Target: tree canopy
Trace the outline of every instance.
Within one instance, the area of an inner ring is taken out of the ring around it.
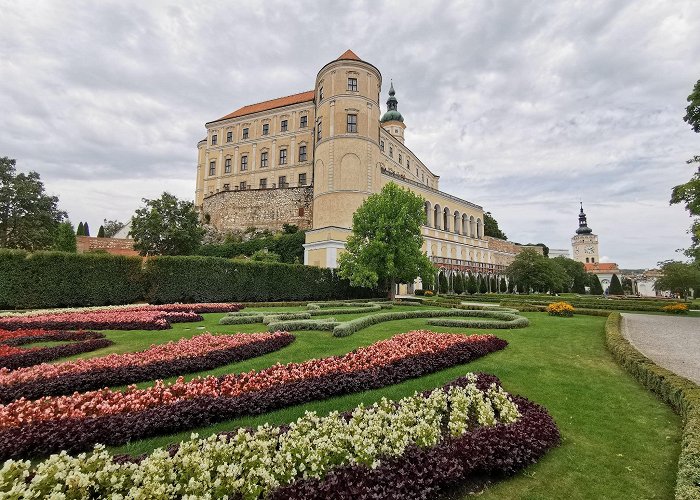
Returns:
[[[76,253],[77,249],[76,236],[75,231],[72,225],[68,220],[64,222],[60,223],[56,232],[53,246],[53,250]]]
[[[500,229],[497,221],[490,212],[484,212],[484,235],[505,240],[508,239],[505,233]]]
[[[9,248],[18,248],[31,251],[50,248],[53,244],[58,226],[67,216],[65,212],[58,209],[58,197],[46,195],[38,173],[34,172],[24,173],[16,173],[16,160],[3,156],[0,160],[0,247]]]
[[[569,278],[565,270],[562,266],[533,250],[529,249],[520,252],[506,270],[508,277],[517,287],[519,291],[527,293],[531,291],[539,292],[560,291],[564,289],[567,285]]]
[[[182,201],[170,193],[164,192],[160,198],[152,200],[143,198],[145,207],[139,208],[131,220],[131,233],[134,239],[134,248],[139,251],[141,255],[187,255],[192,253],[199,247],[204,231],[201,227],[193,203],[189,201]]]
[[[700,80],[698,80],[695,85],[692,92],[688,97],[687,100],[689,104],[686,108],[686,114],[683,119],[687,123],[690,125],[694,132],[700,133]]]
[[[104,219],[102,226],[104,229],[104,237],[111,238],[115,236],[125,225],[125,224],[119,221],[115,220],[110,220]]]
[[[680,294],[684,298],[688,297],[689,291],[691,288],[696,290],[700,289],[700,268],[697,264],[685,263],[677,261],[666,261],[660,264],[660,268],[663,273],[662,277],[656,280],[654,287],[656,291],[669,291]]]
[[[563,256],[559,256],[552,259],[552,262],[562,267],[567,274],[568,278],[563,291],[581,294],[585,294],[585,288],[588,281],[588,277],[583,263],[574,260]]]
[[[381,192],[370,195],[353,215],[352,233],[346,242],[346,251],[341,254],[339,259],[341,276],[350,280],[354,286],[373,287],[379,285],[388,287],[389,296],[393,297],[395,283],[408,283],[419,277],[428,285],[432,284],[434,277],[434,267],[427,256],[422,250],[423,238],[421,232],[421,226],[425,220],[424,201],[421,197],[390,182],[383,187]]]

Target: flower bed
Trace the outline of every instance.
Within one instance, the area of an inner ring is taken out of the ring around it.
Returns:
[[[101,330],[157,330],[170,328],[170,323],[203,321],[203,317],[195,312],[148,310],[114,310],[105,311],[65,312],[48,313],[41,315],[10,316],[0,318],[0,329],[10,330],[29,329],[47,329],[70,330],[90,329]]]
[[[170,304],[153,305],[151,304],[135,304],[111,306],[97,306],[47,309],[39,309],[22,312],[4,312],[0,313],[0,317],[16,317],[39,316],[62,313],[97,312],[116,312],[139,311],[161,311],[182,312],[213,313],[236,312],[245,308],[244,304],[236,303],[174,303]]]
[[[343,394],[383,387],[470,361],[505,347],[507,342],[491,335],[474,335],[440,334],[424,331],[413,331],[358,349],[345,355],[274,366],[263,370],[217,377],[198,378],[185,383],[181,376],[175,383],[167,384],[157,381],[154,386],[144,389],[131,386],[125,393],[107,389],[58,397],[48,397],[33,401],[22,399],[0,407],[0,460],[61,451],[82,451],[99,442],[114,445],[156,434],[175,432],[245,415],[264,413],[274,409]]]
[[[68,331],[34,330],[0,330],[0,372],[39,364],[54,360],[59,358],[92,351],[112,345],[113,342],[100,333],[87,331],[72,332]],[[74,343],[55,346],[28,348],[22,348],[16,347],[25,344],[44,341],[76,341]]]
[[[574,313],[574,307],[570,304],[566,302],[561,301],[549,304],[546,308],[546,310],[550,316],[572,317]]]
[[[43,396],[67,394],[110,386],[115,386],[211,369],[278,350],[294,341],[294,336],[286,332],[216,335],[207,334],[153,346],[142,352],[116,354],[49,365],[44,364],[14,371],[0,369],[0,402],[7,403],[21,397],[33,399]]]
[[[661,308],[662,311],[669,314],[687,314],[689,309],[687,304],[677,303],[673,304],[667,305]]]
[[[189,497],[270,498],[349,498],[433,498],[443,489],[468,479],[472,473],[499,475],[512,473],[535,461],[559,442],[558,429],[546,411],[522,398],[510,396],[501,389],[495,376],[469,374],[441,388],[394,401],[382,400],[369,407],[360,406],[351,412],[320,417],[310,411],[289,426],[274,427],[266,425],[253,429],[242,429],[201,440],[196,436],[167,450],[159,449],[142,458],[113,457],[100,445],[91,454],[72,457],[65,454],[55,455],[33,467],[29,461],[7,461],[0,472],[0,491],[26,497],[42,497],[52,493],[72,498],[81,496],[159,498]]]

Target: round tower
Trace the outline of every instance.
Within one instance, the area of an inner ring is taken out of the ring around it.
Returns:
[[[404,143],[404,133],[406,126],[404,123],[404,118],[398,110],[398,101],[394,94],[396,94],[393,86],[393,82],[391,82],[389,93],[389,98],[386,103],[387,105],[387,110],[381,118],[381,127],[395,137],[399,142]]]
[[[376,165],[378,160],[379,116],[379,96],[381,85],[381,75],[378,69],[348,50],[337,59],[325,65],[318,73],[315,84],[316,100],[316,110],[314,162],[314,194],[313,229],[334,228],[349,230],[352,225],[352,215],[368,195],[380,188],[380,172]],[[337,240],[342,236],[333,234],[330,239]]]

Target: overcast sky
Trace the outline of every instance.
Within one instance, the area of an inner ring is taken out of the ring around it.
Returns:
[[[674,251],[689,244],[687,212],[668,204],[671,187],[689,179],[693,171],[683,161],[700,152],[700,138],[682,120],[687,97],[700,76],[700,1],[613,1],[329,2],[283,1],[247,2],[72,2],[0,0],[0,155],[17,158],[19,171],[36,170],[75,224],[86,219],[95,234],[103,218],[127,220],[144,198],[156,198],[164,189],[189,200],[195,195],[196,142],[205,136],[204,124],[247,104],[312,89],[317,70],[349,48],[379,68],[384,78],[383,102],[392,78],[406,126],[406,144],[440,178],[441,189],[491,210],[511,241],[543,242],[553,248],[568,248],[577,223],[578,203],[583,200],[590,227],[599,235],[601,258],[627,268],[653,267],[659,260],[681,257]]]

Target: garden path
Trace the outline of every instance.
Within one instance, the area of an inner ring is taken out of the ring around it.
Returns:
[[[700,384],[700,318],[622,313],[622,333],[640,352],[661,366],[693,381]]]

